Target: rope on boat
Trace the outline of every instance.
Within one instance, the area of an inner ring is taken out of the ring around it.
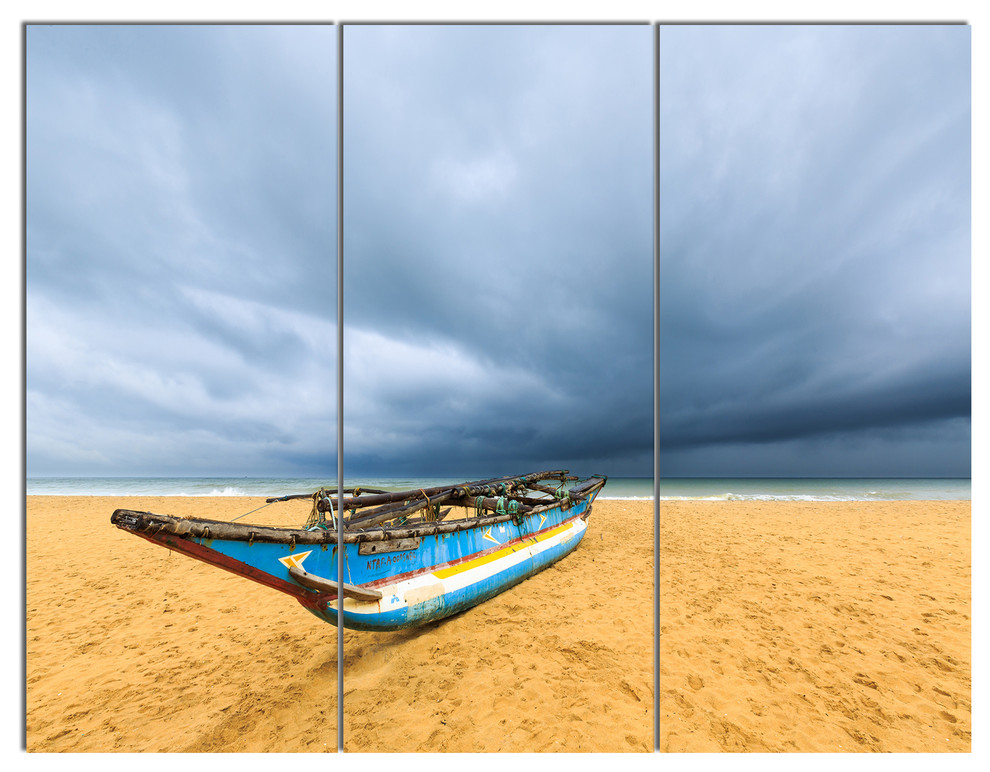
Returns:
[[[325,489],[322,488],[312,495],[313,505],[304,527],[307,530],[312,530],[318,528],[324,530],[330,530],[331,526],[336,529],[336,519],[334,513],[332,500]],[[319,505],[322,501],[326,501],[331,515],[331,521],[328,526],[323,510],[320,509]]]
[[[265,508],[275,502],[271,501],[262,506],[241,515],[232,519],[230,522],[233,522],[253,513]]]
[[[426,494],[425,490],[421,488],[420,491],[426,499],[426,510],[424,514],[424,520],[430,521],[436,519],[436,513],[433,508],[432,503],[428,494]],[[437,509],[439,509],[439,505],[437,505]]]
[[[506,497],[498,497],[496,504],[496,514],[506,515],[510,515],[513,523],[517,525],[521,524],[523,519],[519,512],[519,501],[512,499],[506,501]]]
[[[519,525],[523,523],[523,518],[521,514],[519,514],[519,502],[515,500],[510,500],[508,507],[508,513],[510,514],[512,521],[515,525]]]

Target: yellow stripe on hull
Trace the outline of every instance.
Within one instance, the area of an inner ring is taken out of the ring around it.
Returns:
[[[383,592],[384,597],[377,601],[364,601],[346,596],[343,604],[345,611],[360,615],[397,610],[407,605],[413,605],[468,586],[504,570],[508,567],[525,561],[546,549],[565,544],[581,536],[586,528],[585,520],[575,519],[538,535],[528,536],[521,541],[489,554],[463,562],[457,565],[428,572],[392,585],[380,586],[376,588]],[[531,551],[529,555],[520,553]]]
[[[527,537],[517,543],[483,556],[466,561],[450,567],[433,571],[432,574],[438,578],[444,579],[502,558],[508,555],[550,538],[573,527],[573,523],[566,523],[537,536]]]

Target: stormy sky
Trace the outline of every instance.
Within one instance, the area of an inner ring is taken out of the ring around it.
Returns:
[[[660,38],[660,466],[663,476],[933,476],[970,474],[970,31],[967,27],[757,26],[662,27]],[[335,470],[336,29],[329,26],[28,26],[26,53],[27,475],[328,475]],[[620,476],[650,475],[653,467],[653,40],[650,26],[372,26],[344,28],[345,463],[347,475],[484,476],[560,466]]]
[[[966,27],[901,27],[677,26],[660,28],[660,460],[662,476],[970,476],[970,29]]]
[[[653,120],[653,40],[650,26],[344,26],[344,97],[345,471],[361,474],[492,475],[564,467],[576,472],[650,477],[653,466]]]
[[[331,475],[335,467],[336,29],[325,27],[31,27],[27,37],[27,475]],[[652,30],[640,27],[346,27],[345,106],[345,456],[348,474],[486,476],[560,466],[615,475],[649,475],[653,467]]]
[[[255,475],[332,473],[335,429],[336,49],[334,28],[327,26],[31,26],[26,35],[26,410],[28,475]]]

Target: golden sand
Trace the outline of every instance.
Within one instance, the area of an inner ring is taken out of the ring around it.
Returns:
[[[262,505],[264,499],[152,497],[29,497],[26,504],[26,742],[28,751],[336,751],[336,628],[313,617],[290,597],[165,549],[111,526],[109,516],[116,507],[226,520]],[[566,559],[478,607],[422,628],[390,633],[345,632],[345,747],[350,751],[650,751],[653,743],[653,502],[598,501],[583,543]],[[243,521],[296,525],[306,520],[308,501],[267,508]]]
[[[660,749],[673,751],[969,751],[971,743],[970,503],[966,502],[807,503],[662,502],[660,526]],[[29,497],[27,507],[27,748],[31,751],[333,751],[336,743],[336,629],[316,619],[289,597],[166,550],[110,526],[109,514],[117,507],[230,519],[264,503],[261,499]],[[599,500],[583,543],[572,555],[500,596],[446,620],[409,631],[345,634],[345,743],[348,751],[649,751],[653,744],[652,593],[652,503]],[[296,525],[305,519],[308,503],[280,504],[246,520]]]
[[[659,746],[662,751],[942,752],[971,750],[970,502],[663,502],[660,511],[660,598]]]

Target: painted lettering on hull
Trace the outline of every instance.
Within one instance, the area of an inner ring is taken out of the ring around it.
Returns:
[[[394,566],[400,566],[414,564],[418,555],[416,552],[398,552],[386,554],[368,559],[366,565],[366,570],[370,572],[379,572],[383,570],[389,569]]]

